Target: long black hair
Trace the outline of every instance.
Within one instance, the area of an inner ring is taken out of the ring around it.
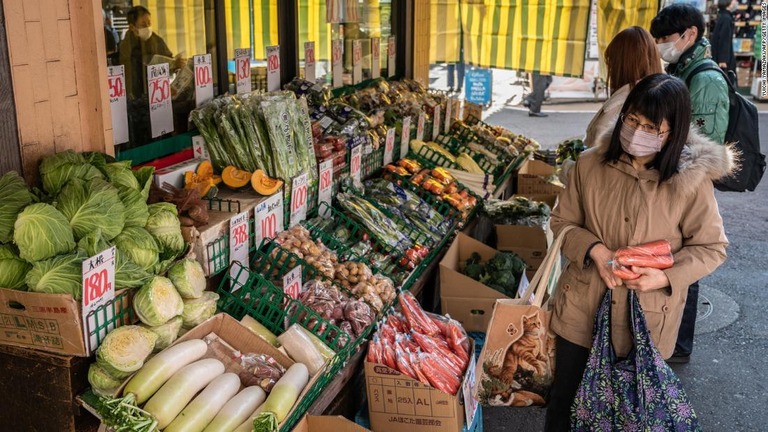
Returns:
[[[658,169],[660,177],[660,182],[666,181],[676,173],[682,151],[688,139],[691,119],[691,108],[690,95],[686,85],[682,80],[667,74],[653,74],[642,79],[630,92],[621,110],[622,117],[628,113],[639,114],[647,118],[659,128],[664,120],[668,122],[670,129],[666,144],[647,167]],[[617,162],[624,153],[620,140],[622,122],[617,120],[608,149],[602,163]]]

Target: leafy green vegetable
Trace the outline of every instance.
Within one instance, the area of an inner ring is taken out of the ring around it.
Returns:
[[[182,317],[183,322],[182,327],[186,329],[191,329],[210,318],[215,314],[219,296],[216,292],[205,291],[200,298],[184,300],[184,304],[183,308]]]
[[[518,287],[523,274],[526,268],[525,262],[517,255],[511,252],[499,252],[484,264],[481,263],[481,256],[474,252],[464,264],[463,273],[471,278],[480,282],[510,297],[514,297],[517,293]]]
[[[151,281],[140,288],[134,297],[133,302],[134,309],[140,320],[144,323],[150,326],[158,326],[163,324],[175,317],[182,314],[184,307],[182,299],[169,279],[159,276],[155,276]]]
[[[117,162],[105,165],[105,171],[111,183],[118,189],[120,198],[125,208],[125,226],[132,226],[145,227],[149,215],[147,201],[154,171],[154,167],[143,167],[137,171],[131,170],[130,163]]]
[[[145,270],[130,259],[126,253],[117,248],[115,260],[115,289],[136,288],[141,286],[148,282],[152,279],[153,275]],[[78,243],[78,249],[90,257],[95,255],[111,247],[103,238],[99,229],[98,229],[83,237]]]
[[[76,240],[78,240],[96,229],[101,229],[102,234],[107,241],[111,240],[123,231],[125,220],[125,208],[118,195],[118,190],[104,180],[96,178],[87,182],[77,179],[70,180],[62,189],[57,198],[56,206],[69,221]]]
[[[92,165],[98,169],[102,174],[106,175],[106,164],[115,162],[115,158],[100,152],[81,152],[82,155],[87,163]]]
[[[88,374],[88,380],[95,394],[113,397],[122,384],[122,380],[116,378],[112,376],[102,367],[96,363],[92,363],[89,367]]]
[[[167,275],[174,285],[182,298],[187,299],[201,298],[206,287],[206,278],[202,267],[195,259],[183,259],[172,265],[168,271]]]
[[[140,369],[146,359],[152,352],[158,336],[150,330],[136,325],[129,325],[116,328],[108,333],[97,351],[97,364],[113,377],[119,379],[127,378],[132,373]]]
[[[30,291],[55,294],[70,294],[74,299],[79,300],[82,296],[82,263],[85,257],[82,253],[75,253],[74,254],[60,255],[54,257],[46,260],[35,262],[26,277],[26,282]]]
[[[158,326],[148,326],[145,324],[141,324],[156,334],[158,338],[155,345],[154,351],[159,352],[172,344],[177,338],[182,327],[182,316],[176,316],[165,323]]]
[[[126,227],[114,240],[115,244],[119,250],[123,252],[136,264],[142,269],[148,272],[154,272],[159,261],[159,246],[156,240],[148,231],[143,228],[137,227]]]
[[[49,194],[53,196],[57,195],[67,182],[75,177],[86,181],[95,178],[104,178],[103,174],[95,167],[87,162],[83,155],[70,150],[51,155],[43,159],[40,166],[40,173],[42,180],[44,190]]]
[[[14,226],[17,216],[22,209],[33,202],[33,196],[30,192],[24,180],[14,170],[0,177],[0,243],[5,243],[9,242],[13,239],[12,235]]]
[[[505,201],[493,199],[487,200],[483,205],[482,212],[486,216],[495,224],[508,225],[536,226],[544,226],[549,219],[550,213],[550,207],[544,202],[533,201],[520,196],[511,198]]]
[[[178,217],[178,212],[176,206],[171,203],[162,202],[149,205],[149,218],[147,222],[146,229],[156,240],[160,248],[160,259],[165,260],[176,257],[183,252],[186,246],[181,231],[181,226]]]
[[[61,212],[51,205],[42,203],[28,205],[19,215],[14,225],[14,242],[19,248],[21,258],[27,261],[32,262],[48,259],[60,254],[70,253],[76,247],[72,229],[67,219]]]
[[[20,258],[15,248],[11,245],[0,245],[0,287],[5,288],[21,290],[25,290],[25,277],[32,266],[28,263]]]

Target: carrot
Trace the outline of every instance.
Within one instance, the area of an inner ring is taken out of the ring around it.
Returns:
[[[614,275],[615,275],[623,280],[632,280],[637,279],[641,276],[639,274],[635,273],[623,266],[619,265],[613,265],[613,271]]]
[[[640,267],[646,267],[660,269],[668,269],[674,265],[674,258],[670,255],[649,256],[641,255],[630,255],[626,256],[621,256],[616,259],[623,266],[629,267],[633,266]]]

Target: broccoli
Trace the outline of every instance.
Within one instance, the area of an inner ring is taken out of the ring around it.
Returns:
[[[479,254],[473,253],[465,263],[464,274],[510,297],[515,297],[522,274],[526,268],[524,261],[516,254],[509,252],[499,252],[484,264],[480,263],[481,258]]]
[[[464,274],[475,280],[481,281],[485,273],[485,269],[484,269],[483,265],[475,263],[467,264],[464,270]]]

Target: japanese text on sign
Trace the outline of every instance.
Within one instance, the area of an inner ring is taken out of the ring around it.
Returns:
[[[325,217],[329,216],[332,199],[333,175],[333,159],[329,159],[319,164],[319,176],[318,205],[322,202],[326,203],[328,207],[320,207],[320,216]]]
[[[416,139],[419,140],[423,140],[424,138],[425,119],[425,115],[422,111],[419,115],[417,125]]]
[[[234,216],[230,221],[229,256],[230,264],[236,261],[240,263],[242,266],[247,267],[249,263],[248,257],[249,253],[249,210]],[[246,282],[248,277],[247,272],[243,272],[237,267],[232,267],[230,277],[234,280],[239,277],[237,281],[237,286],[241,286]]]
[[[389,37],[387,47],[388,45],[388,64],[387,62],[388,76],[390,78],[395,76],[396,60],[396,52],[395,37]]]
[[[358,145],[351,150],[350,169],[350,175],[356,185],[361,185],[361,169],[362,149],[363,145]]]
[[[314,83],[316,81],[316,77],[315,48],[315,44],[312,40],[304,43],[304,50],[305,78],[306,80]]]
[[[441,116],[441,107],[442,106],[438,105],[434,108],[434,115],[433,120],[434,120],[432,132],[432,140],[435,140],[438,136],[440,132]]]
[[[267,65],[267,91],[280,91],[280,47],[276,45],[266,47]]]
[[[254,244],[258,247],[264,239],[274,238],[277,234],[283,230],[284,222],[283,196],[282,192],[277,192],[257,205],[255,209]]]
[[[250,54],[250,49],[240,48],[235,50],[236,88],[236,94],[243,94],[252,92],[251,79]]]
[[[388,128],[385,142],[384,159],[383,163],[386,165],[390,164],[393,160],[394,147],[395,143],[395,131],[394,127],[389,129]]]
[[[308,173],[305,172],[295,177],[292,183],[290,217],[290,226],[293,226],[306,219],[308,200]]]
[[[206,54],[202,55],[197,55],[193,57],[194,64],[195,86],[195,90],[196,106],[198,107],[207,102],[213,99],[213,79],[211,54]]]
[[[193,152],[194,158],[204,160],[210,160],[210,156],[207,150],[204,138],[200,135],[192,136],[192,142]]]
[[[126,143],[129,139],[125,83],[124,66],[121,65],[117,66],[110,66],[108,69],[108,88],[111,108],[114,145]]]
[[[380,38],[371,38],[371,78],[375,79],[380,77],[381,62],[380,57],[380,47],[381,42]]]
[[[302,268],[300,265],[295,267],[289,272],[283,276],[283,291],[289,296],[294,299],[298,298],[301,292],[302,286]]]
[[[353,50],[353,56],[352,60],[353,68],[353,84],[361,83],[362,79],[362,40],[355,40],[352,42]]]
[[[332,60],[333,88],[337,88],[343,86],[343,67],[342,63],[343,45],[343,41],[340,39],[334,39],[332,42]]]
[[[409,148],[410,141],[410,137],[411,117],[409,116],[404,118],[402,124],[401,138],[400,151],[400,158],[405,158],[408,152]]]
[[[446,105],[446,113],[444,125],[444,133],[448,133],[450,129],[453,120],[454,114],[453,109],[455,98],[448,98]]]
[[[148,90],[152,139],[168,133],[173,132],[173,117],[171,101],[171,91],[169,77],[169,66],[166,62],[165,64],[153,65],[147,66]]]
[[[113,246],[92,257],[82,261],[82,284],[83,288],[82,301],[83,322],[88,323],[84,326],[84,338],[89,353],[96,349],[98,341],[103,339],[108,329],[100,330],[102,334],[89,335],[89,329],[97,329],[96,316],[92,313],[115,299],[114,277],[115,273],[115,247]],[[115,309],[110,307],[104,309],[105,316],[98,316],[100,323],[109,323],[113,321]]]

